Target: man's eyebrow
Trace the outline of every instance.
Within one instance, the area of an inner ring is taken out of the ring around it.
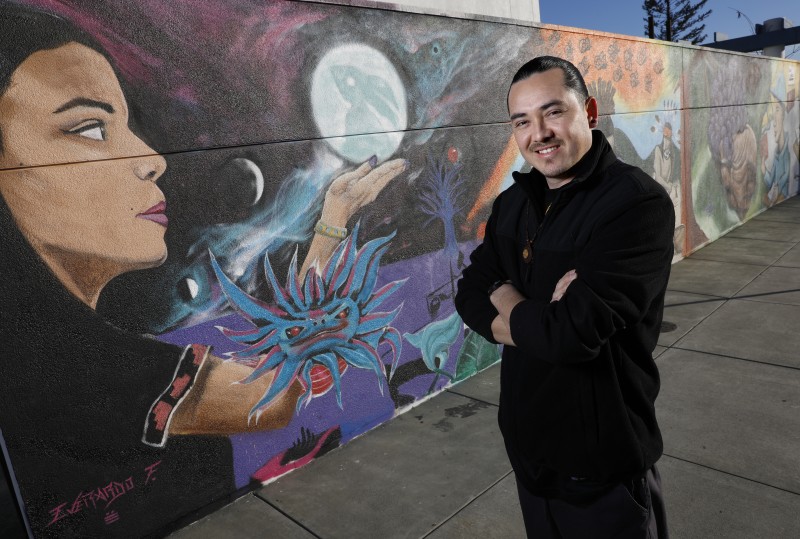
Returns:
[[[566,101],[558,99],[555,99],[545,103],[539,107],[539,110],[545,110],[551,107],[556,106],[566,106]],[[528,115],[524,112],[518,112],[520,113],[515,113],[510,116],[510,120],[512,121],[518,118],[523,117]]]
[[[114,113],[115,111],[114,107],[108,103],[83,97],[79,97],[71,100],[61,106],[53,112],[54,114],[61,113],[73,108],[80,107],[92,107],[101,109],[109,113]]]
[[[544,110],[549,108],[553,106],[561,106],[565,105],[566,102],[562,100],[556,99],[548,102],[544,104],[539,107],[540,110]]]

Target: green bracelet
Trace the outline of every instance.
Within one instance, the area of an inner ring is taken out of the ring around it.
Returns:
[[[347,237],[348,233],[348,229],[344,227],[339,227],[333,226],[326,224],[320,220],[316,224],[314,230],[317,233],[324,236],[336,239],[343,239]]]

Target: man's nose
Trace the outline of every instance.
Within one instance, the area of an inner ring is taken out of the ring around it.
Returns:
[[[553,135],[552,131],[548,125],[547,122],[539,120],[531,121],[532,137],[535,142],[543,142],[549,140]]]

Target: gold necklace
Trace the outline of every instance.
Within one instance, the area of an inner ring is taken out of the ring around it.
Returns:
[[[525,244],[522,250],[522,256],[523,260],[526,264],[530,264],[533,259],[533,243],[544,222],[544,217],[542,220],[534,234],[533,237],[529,237],[529,228],[528,230],[529,220],[530,201],[529,199],[526,206],[525,223],[525,227],[526,239]],[[552,201],[546,205],[544,216],[546,217],[552,206]]]

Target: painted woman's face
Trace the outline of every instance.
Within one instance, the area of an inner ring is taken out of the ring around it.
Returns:
[[[92,271],[93,264],[99,273],[115,273],[159,265],[166,257],[165,232],[167,224],[163,194],[155,183],[165,170],[165,161],[129,129],[127,102],[112,67],[102,55],[83,45],[71,43],[55,49],[36,52],[27,58],[14,72],[6,92],[0,99],[0,128],[4,150],[0,157],[0,190],[20,229],[43,258],[60,257],[59,263]]]

